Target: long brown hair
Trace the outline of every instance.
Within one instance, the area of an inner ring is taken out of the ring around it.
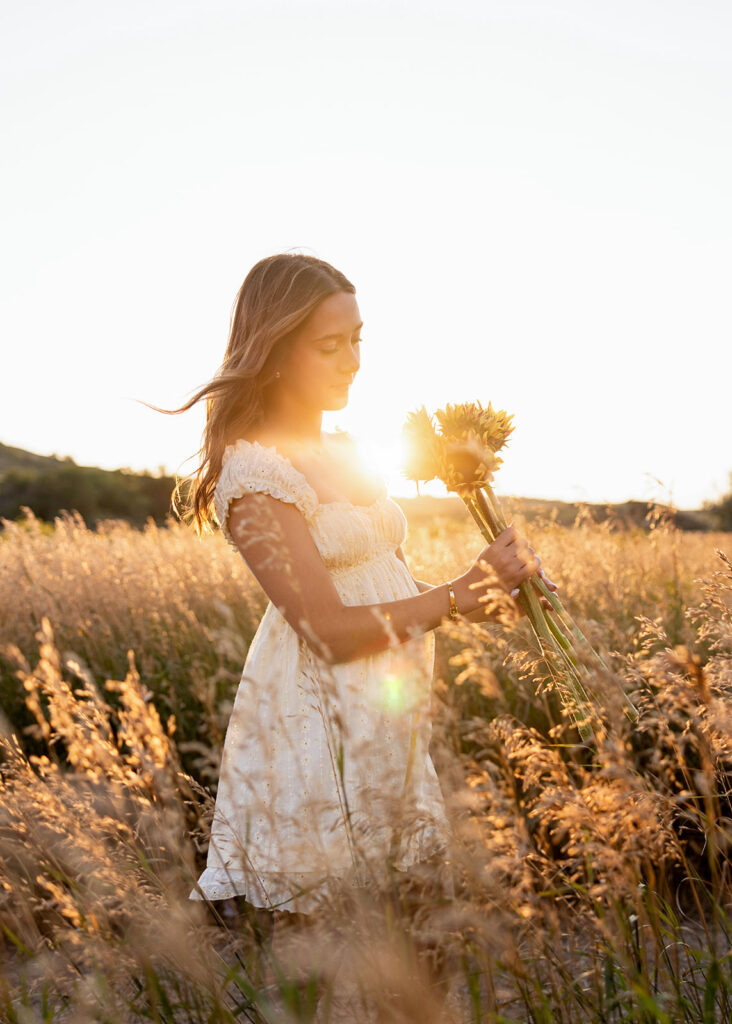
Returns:
[[[197,469],[188,476],[178,479],[173,497],[173,507],[181,518],[193,519],[199,533],[209,529],[213,521],[213,494],[221,472],[224,449],[262,419],[264,409],[263,394],[274,379],[277,361],[286,349],[292,335],[322,300],[338,291],[355,293],[355,288],[345,276],[325,261],[309,255],[284,253],[266,257],[252,267],[238,291],[231,316],[228,343],[223,361],[215,376],[179,409],[162,411],[174,414],[183,413],[205,398],[207,414]]]

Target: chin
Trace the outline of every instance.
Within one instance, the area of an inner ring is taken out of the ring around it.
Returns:
[[[341,396],[336,396],[335,398],[331,395],[323,406],[323,411],[338,411],[346,407],[350,396],[347,393]]]

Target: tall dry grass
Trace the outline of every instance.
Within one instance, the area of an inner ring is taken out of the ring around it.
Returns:
[[[95,533],[69,517],[49,530],[32,521],[8,528],[0,541],[0,643],[3,647],[2,704],[6,714],[0,780],[0,1012],[8,1021],[191,1021],[276,1020],[505,1021],[712,1021],[728,1019],[732,994],[729,942],[732,738],[729,695],[732,679],[731,566],[715,549],[729,549],[729,535],[679,534],[661,519],[649,534],[621,532],[585,521],[568,530],[547,522],[528,531],[573,614],[604,655],[613,678],[597,679],[607,694],[606,731],[593,749],[581,744],[546,682],[536,691],[536,659],[524,624],[452,627],[439,635],[434,751],[455,837],[448,865],[426,865],[408,875],[382,871],[365,890],[335,890],[305,931],[278,922],[273,940],[262,931],[263,920],[230,903],[208,909],[186,898],[203,862],[221,744],[239,672],[264,602],[240,560],[215,537],[202,542],[180,527],[137,533],[118,523]],[[473,529],[448,523],[414,524],[406,550],[416,576],[437,582],[466,568],[479,545]],[[620,679],[642,714],[633,727],[611,697]],[[446,870],[456,891],[445,896]]]
[[[105,523],[92,532],[77,515],[57,520],[53,531],[30,515],[24,522],[8,524],[0,539],[0,648],[13,644],[30,658],[37,647],[35,638],[44,617],[52,623],[57,646],[70,653],[98,679],[125,677],[130,649],[135,652],[136,664],[163,717],[175,716],[183,761],[209,783],[215,784],[221,747],[244,657],[266,603],[241,559],[233,556],[218,535],[200,543],[180,524],[161,529],[151,523],[141,532],[121,522]],[[17,726],[30,723],[11,660],[0,652],[0,705]]]

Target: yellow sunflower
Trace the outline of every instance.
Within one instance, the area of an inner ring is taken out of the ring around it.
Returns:
[[[426,482],[438,476],[440,468],[440,453],[442,446],[441,440],[435,429],[432,419],[423,405],[417,411],[409,413],[403,429],[406,452],[404,473],[407,478],[419,482]]]

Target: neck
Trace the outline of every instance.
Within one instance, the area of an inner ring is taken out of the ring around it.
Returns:
[[[264,421],[268,433],[284,438],[296,443],[317,445],[321,443],[322,425],[322,411],[304,406],[290,395],[282,394],[272,398],[267,407]]]

